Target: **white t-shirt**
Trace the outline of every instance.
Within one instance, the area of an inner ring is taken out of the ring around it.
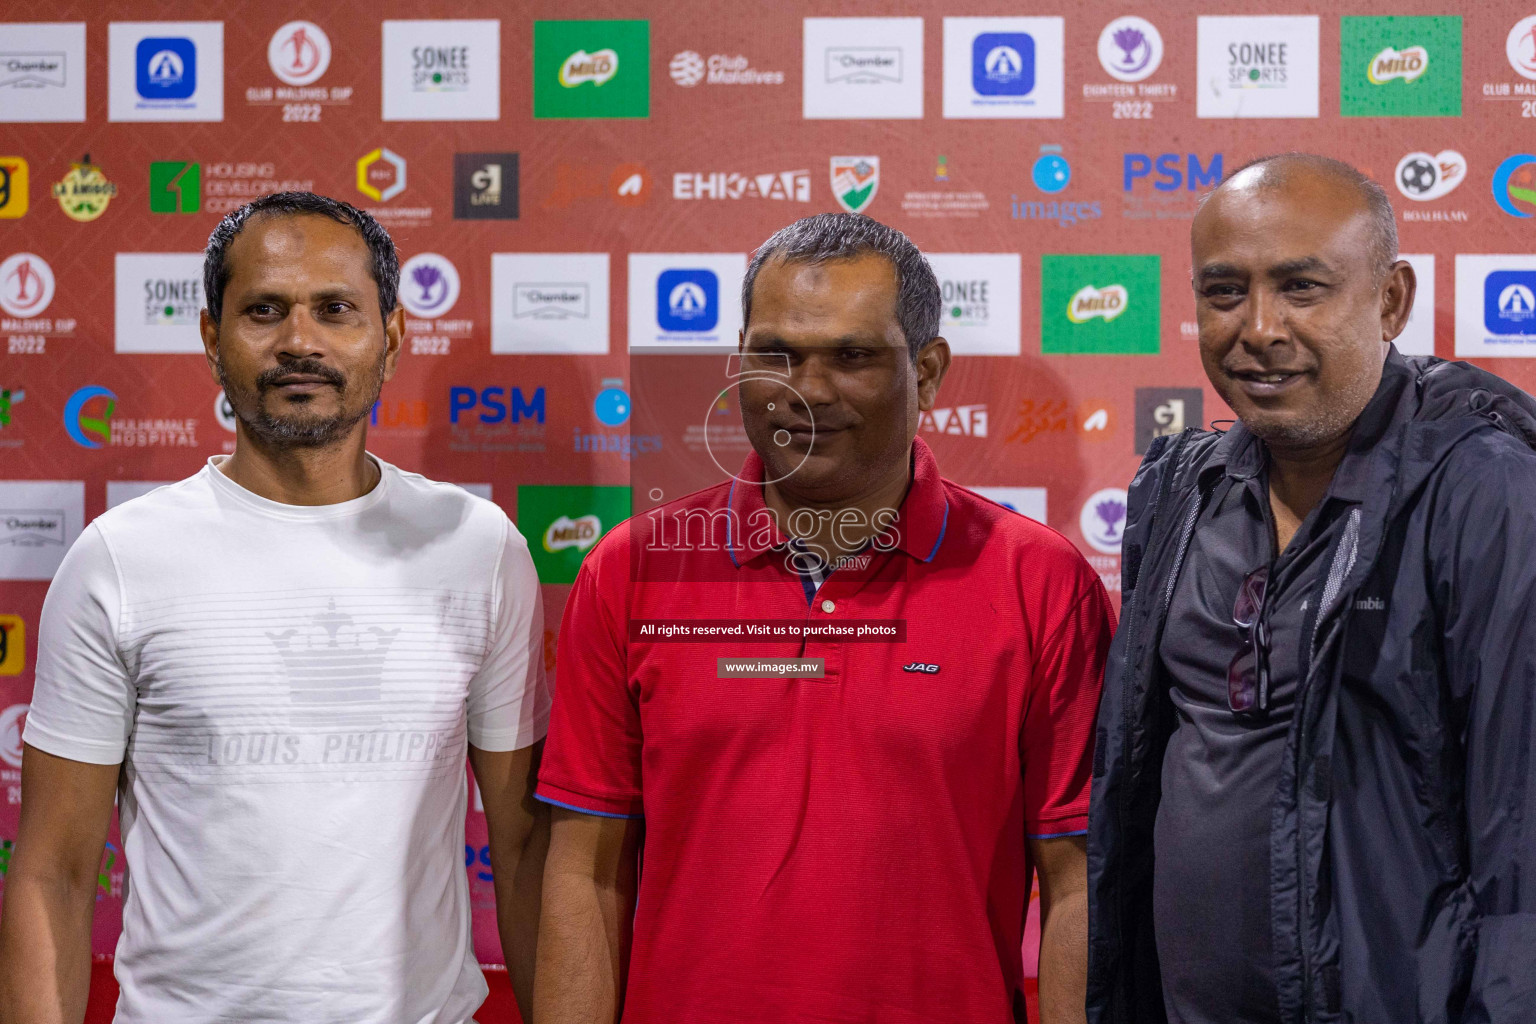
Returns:
[[[466,741],[491,752],[524,748],[544,736],[551,702],[543,671],[542,605],[527,543],[497,505],[378,461],[382,478],[370,494],[339,504],[303,508],[265,500],[223,476],[216,456],[200,473],[106,512],[72,546],[48,592],[41,620],[36,684],[24,741],[52,755],[125,768],[119,804],[128,880],[116,966],[119,1024],[183,1024],[229,1021],[295,1024],[462,1024],[488,992],[473,953],[464,848]]]

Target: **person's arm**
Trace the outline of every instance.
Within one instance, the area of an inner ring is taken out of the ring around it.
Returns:
[[[1475,955],[1462,1019],[1490,1024],[1526,1024],[1536,1020],[1536,884],[1536,751],[1536,570],[1531,560],[1536,544],[1536,478],[1529,454],[1504,446],[1469,459],[1464,479],[1444,481],[1430,545],[1435,565],[1436,605],[1443,626],[1444,648],[1441,655],[1454,701],[1464,719],[1466,833],[1470,892],[1475,898]]]
[[[1087,954],[1086,838],[1080,835],[1028,840],[1031,858],[1036,867],[1040,883],[1040,904],[1039,1001],[1041,1024],[1082,1024],[1085,1018]]]
[[[90,976],[92,923],[100,864],[110,822],[120,765],[91,764],[57,757],[29,745],[24,748],[20,821],[0,915],[0,1020],[10,1024],[79,1024],[85,1015]]]
[[[523,1021],[532,1021],[532,998],[544,865],[548,847],[548,806],[533,797],[543,742],[515,751],[486,751],[470,745],[469,758],[481,793],[488,832],[498,928],[504,959]]]
[[[637,857],[644,819],[601,816],[555,807],[553,813],[548,860],[544,868],[543,913],[539,930],[538,963],[533,1019],[539,1024],[616,1024],[620,1016],[628,964],[637,886]]]

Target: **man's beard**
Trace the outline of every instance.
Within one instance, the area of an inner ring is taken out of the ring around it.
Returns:
[[[251,388],[233,382],[226,374],[220,361],[217,375],[235,414],[255,438],[268,446],[282,449],[326,447],[335,444],[347,435],[357,423],[369,415],[383,387],[386,356],[382,353],[376,366],[361,385],[371,397],[354,411],[348,409],[348,395],[359,390],[358,382],[349,382],[341,372],[317,360],[300,360],[274,367],[259,374]],[[264,397],[278,379],[295,374],[318,376],[334,386],[338,393],[338,411],[332,416],[311,415],[304,411],[276,416],[267,410]]]

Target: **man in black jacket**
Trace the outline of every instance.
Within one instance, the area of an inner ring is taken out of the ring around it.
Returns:
[[[1193,272],[1204,370],[1239,419],[1225,434],[1194,430],[1154,443],[1132,485],[1124,544],[1124,606],[1100,706],[1089,840],[1090,927],[1088,1012],[1092,1024],[1328,1024],[1512,1024],[1536,1021],[1536,512],[1536,401],[1498,378],[1462,363],[1402,357],[1392,345],[1413,307],[1414,271],[1397,257],[1393,212],[1382,188],[1338,161],[1295,154],[1258,161],[1234,173],[1203,205],[1192,226]]]

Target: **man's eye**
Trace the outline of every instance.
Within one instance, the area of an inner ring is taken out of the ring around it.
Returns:
[[[276,315],[277,311],[276,307],[270,304],[261,303],[253,306],[249,310],[252,315],[264,317],[269,316]]]
[[[1238,286],[1229,284],[1210,285],[1203,291],[1203,295],[1208,298],[1233,298],[1241,295],[1242,291]]]
[[[1287,282],[1286,289],[1293,291],[1303,291],[1314,290],[1322,286],[1317,282],[1303,279]]]
[[[333,315],[339,315],[345,313],[349,308],[347,304],[343,302],[337,301],[328,303],[325,308],[327,313]]]

